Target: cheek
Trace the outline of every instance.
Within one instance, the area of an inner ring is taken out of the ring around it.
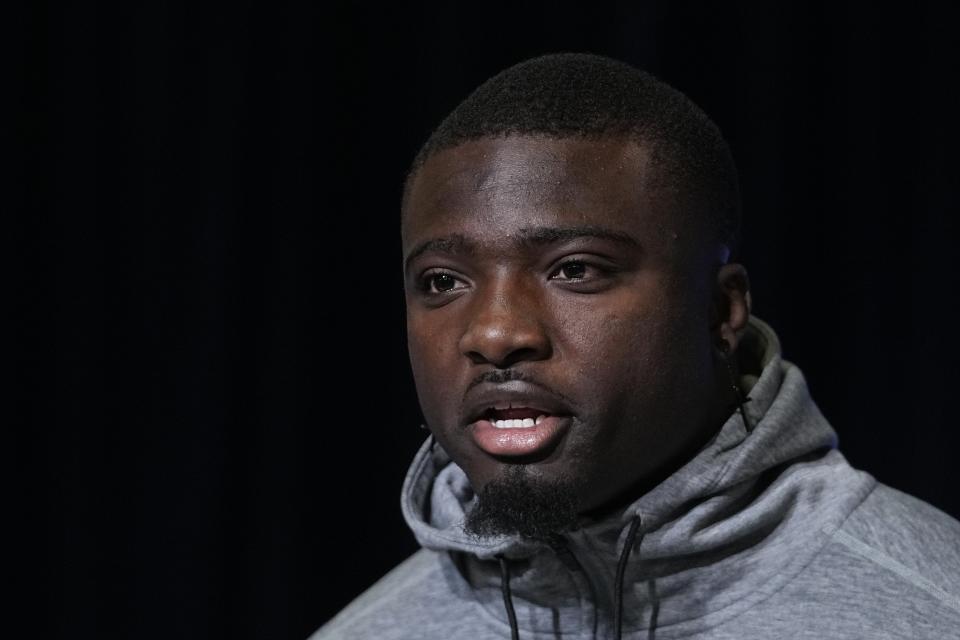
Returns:
[[[457,405],[452,405],[456,379],[452,368],[455,363],[453,357],[455,349],[450,344],[451,336],[445,335],[441,327],[429,323],[419,322],[414,318],[408,317],[408,353],[415,384],[420,404],[427,422],[432,426],[451,417],[442,414],[442,409]]]
[[[570,354],[570,359],[586,369],[581,373],[594,373],[609,372],[613,369],[633,365],[646,365],[657,351],[659,346],[667,336],[669,324],[661,313],[646,312],[639,304],[622,303],[603,307],[587,306],[580,308],[572,308],[559,320],[560,330],[565,336],[565,342]],[[605,377],[616,374],[604,373]]]
[[[440,359],[441,351],[435,340],[430,340],[427,334],[411,326],[408,330],[408,352],[412,370],[415,377],[418,381],[423,377],[424,373],[435,367]]]
[[[619,405],[631,398],[630,404],[643,398],[649,400],[685,379],[687,366],[696,359],[699,341],[694,337],[696,322],[688,310],[678,308],[673,311],[666,303],[654,304],[639,300],[625,299],[607,307],[574,310],[563,320],[567,326],[567,361],[575,364],[577,386],[593,389],[594,397],[606,397],[610,403]]]
[[[642,372],[648,372],[655,368],[659,359],[661,327],[657,326],[656,319],[633,313],[611,312],[593,317],[594,329],[588,339],[580,344],[581,354],[578,359],[584,370],[580,373],[583,380],[591,380],[609,390],[626,384],[632,386],[629,381],[635,381]]]
[[[420,312],[407,312],[407,331],[408,349],[411,365],[415,374],[441,366],[447,355],[450,337],[444,333],[445,325],[444,323],[434,321],[431,315]]]

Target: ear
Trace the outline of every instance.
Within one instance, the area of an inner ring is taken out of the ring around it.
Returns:
[[[739,340],[739,336],[746,325],[751,311],[751,301],[749,287],[749,279],[745,267],[739,263],[723,264],[717,272],[711,323],[713,338],[718,344],[720,340],[725,340],[729,346],[731,354],[735,351]]]

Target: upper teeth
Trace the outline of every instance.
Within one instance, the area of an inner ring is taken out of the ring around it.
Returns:
[[[547,416],[543,415],[539,415],[535,420],[530,418],[520,419],[496,420],[492,422],[494,427],[502,429],[515,428],[530,428],[540,423]]]

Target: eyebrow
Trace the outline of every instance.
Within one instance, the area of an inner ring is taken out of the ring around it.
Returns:
[[[541,247],[582,238],[596,238],[614,242],[636,248],[640,248],[640,243],[629,234],[595,225],[586,225],[571,227],[534,227],[521,229],[516,243],[523,247]],[[430,252],[473,255],[476,250],[476,244],[461,234],[452,234],[424,241],[415,247],[406,258],[404,264],[404,271],[407,272],[412,262],[424,253]]]

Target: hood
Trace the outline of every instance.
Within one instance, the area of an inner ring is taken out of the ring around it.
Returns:
[[[507,625],[509,616],[501,596],[506,575],[518,628],[546,633],[586,633],[611,638],[617,615],[626,633],[656,627],[660,635],[686,634],[735,614],[770,594],[801,569],[867,492],[873,478],[852,470],[836,449],[838,437],[812,400],[800,368],[782,358],[779,339],[768,324],[751,315],[736,352],[741,387],[749,398],[743,406],[750,429],[735,411],[700,452],[667,479],[623,509],[600,520],[586,520],[552,546],[511,536],[478,538],[465,533],[462,522],[476,497],[464,473],[430,438],[418,452],[407,475],[402,492],[402,513],[422,547],[448,553],[456,569],[450,576],[452,591],[476,599],[490,615]]]

